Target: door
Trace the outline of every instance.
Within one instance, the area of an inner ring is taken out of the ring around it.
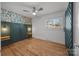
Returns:
[[[11,23],[11,38],[13,42],[25,39],[27,38],[27,31],[24,25],[25,24],[15,23]]]

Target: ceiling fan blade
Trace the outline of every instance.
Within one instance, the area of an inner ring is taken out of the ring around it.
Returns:
[[[33,7],[33,12],[35,12],[36,8],[37,7]]]
[[[43,10],[43,8],[41,8],[37,11],[39,11]]]
[[[33,9],[36,9],[34,6]]]

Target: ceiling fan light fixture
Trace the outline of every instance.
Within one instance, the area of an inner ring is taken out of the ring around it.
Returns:
[[[36,12],[31,13],[35,16],[36,14]]]

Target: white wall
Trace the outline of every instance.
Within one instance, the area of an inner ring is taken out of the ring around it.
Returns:
[[[42,16],[38,16],[33,18],[32,21],[32,37],[37,38],[43,39],[44,40],[48,40],[53,42],[62,43],[60,44],[65,44],[65,35],[64,30],[56,30],[50,29],[46,27],[46,21],[47,21],[54,18],[62,18],[63,20],[62,21],[64,26],[65,22],[64,24],[65,18],[64,17],[65,15],[63,11],[61,11],[59,12],[53,13],[48,15]]]
[[[0,14],[1,12],[1,1],[0,3]]]
[[[73,16],[73,26],[74,30],[73,28],[74,32],[73,30],[74,36],[74,41],[75,51],[75,55],[79,55],[79,48],[75,45],[79,45],[79,3],[74,3]]]
[[[0,15],[1,13],[1,1],[0,3]],[[0,17],[0,23],[1,21],[1,15]],[[1,22],[0,24],[0,29],[1,27]],[[0,40],[0,44],[1,46],[1,42]],[[0,30],[1,31],[1,28]],[[1,38],[0,37],[0,39],[1,39]],[[0,33],[1,34],[1,32]],[[1,36],[1,35],[0,35],[0,36]]]

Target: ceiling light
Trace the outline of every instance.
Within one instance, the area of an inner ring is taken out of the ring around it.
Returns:
[[[34,12],[31,14],[36,15],[36,13]]]

